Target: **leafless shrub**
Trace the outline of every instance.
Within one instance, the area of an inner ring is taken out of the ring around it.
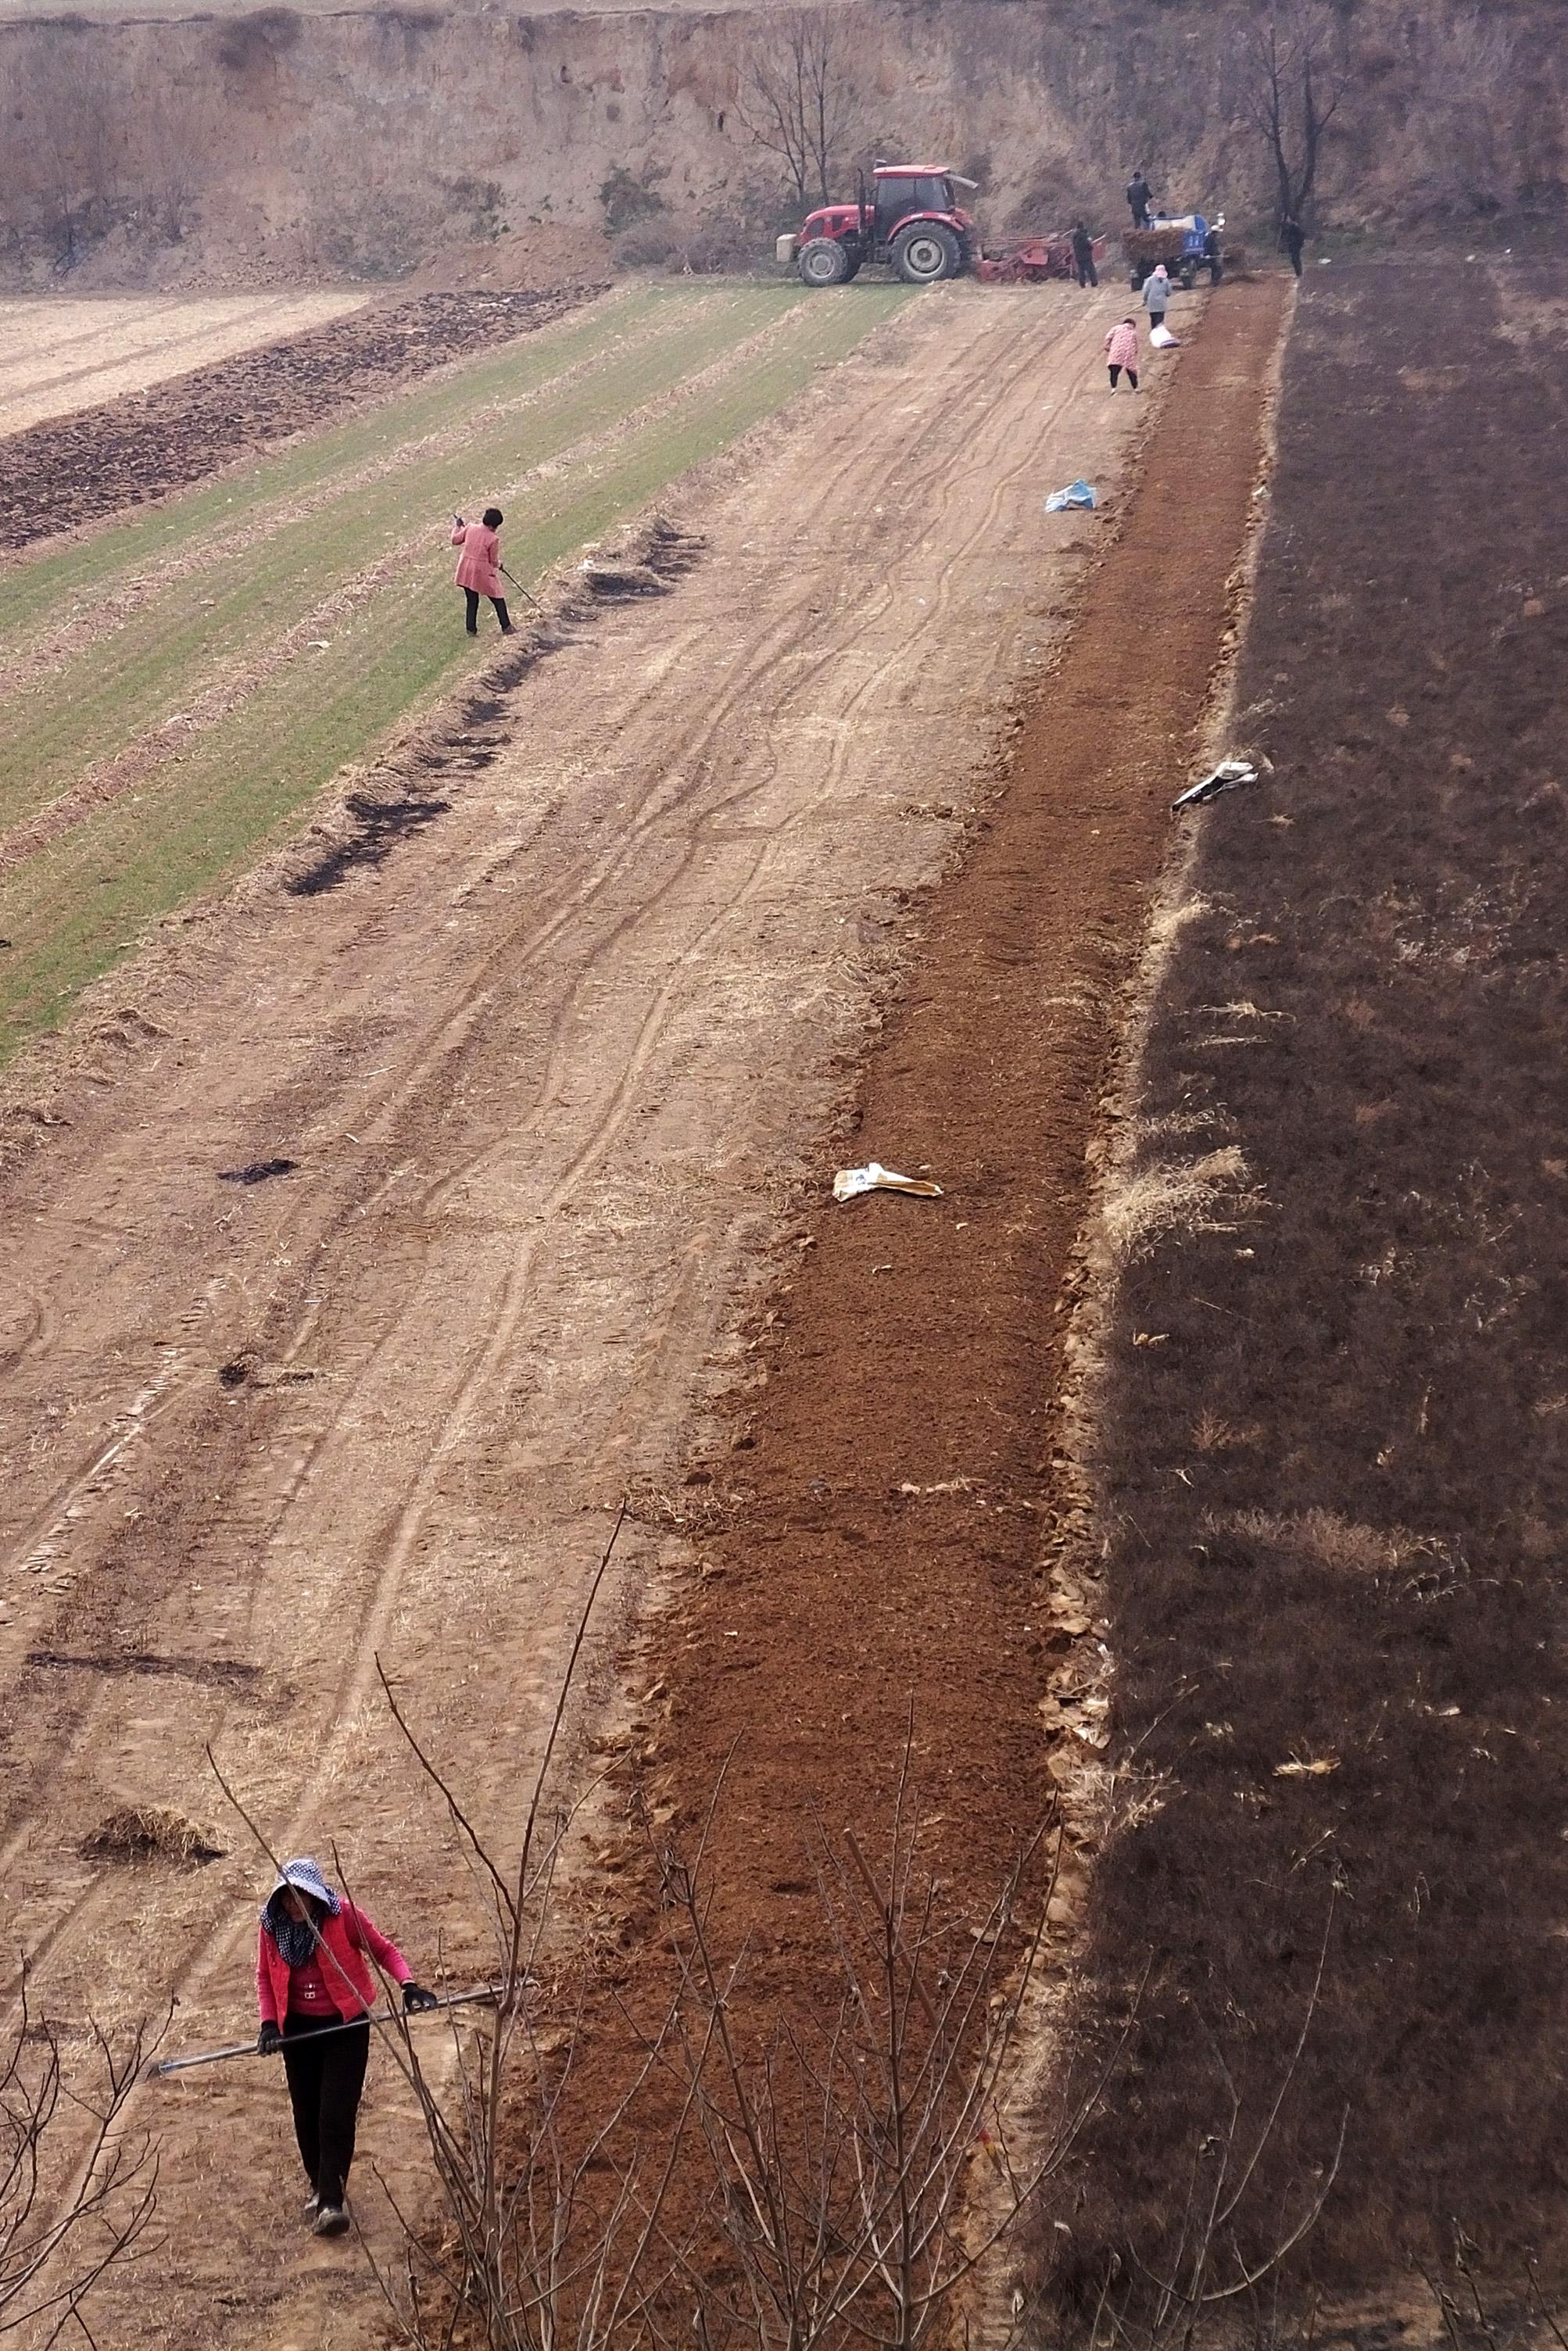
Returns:
[[[1218,2087],[1216,2117],[1195,2128],[1182,2199],[1156,2242],[1130,2242],[1110,2257],[1094,2297],[1090,2351],[1158,2351],[1166,2345],[1192,2346],[1225,2334],[1231,2306],[1251,2304],[1316,2227],[1338,2177],[1350,2116],[1348,2105],[1341,2110],[1334,2141],[1278,2202],[1274,2184],[1260,2178],[1301,2067],[1320,2001],[1333,1924],[1335,1894],[1332,1890],[1317,1967],[1293,2043],[1261,2097],[1233,2072],[1213,2033],[1207,2034]],[[1262,2329],[1260,2339],[1273,2341],[1272,2330]]]
[[[123,2111],[147,2059],[150,2041],[140,2025],[117,2041],[97,2027],[90,2028],[85,2062],[72,2064],[58,2028],[33,2013],[27,1980],[24,1972],[15,2020],[0,2054],[0,2337],[34,2328],[33,2341],[47,2346],[70,2329],[87,2336],[82,2308],[110,2266],[133,2254],[153,2218],[158,2158],[151,2138],[123,2130]]]
[[[549,1962],[553,1879],[574,1808],[548,1801],[553,1755],[582,1638],[580,1629],[513,1859],[504,1864],[481,1837],[382,1677],[388,1702],[422,1769],[443,1797],[496,1926],[499,1980],[495,2022],[482,2036],[453,2040],[453,2088],[440,2093],[406,2032],[397,2034],[399,2062],[419,2101],[441,2196],[444,2225],[432,2231],[403,2212],[401,2273],[376,2272],[403,2339],[423,2351],[471,2341],[497,2351],[697,2344],[708,2351],[805,2351],[859,2344],[911,2351],[933,2338],[1043,2184],[1063,2163],[1117,2053],[1021,2159],[1009,2142],[1002,2096],[1038,1940],[1020,1919],[1021,1888],[1038,1874],[1036,1840],[978,1923],[955,1916],[925,1860],[906,1743],[886,1865],[879,1874],[852,1839],[839,1855],[817,1833],[816,1882],[841,1991],[826,2014],[781,2025],[748,2016],[747,1954],[720,1955],[702,1856],[663,1844],[654,1854],[665,1924],[647,1958],[665,1986],[642,2024],[622,2014],[627,2059],[614,2096],[581,2085],[582,2011],[538,2022],[535,1986]],[[968,2199],[977,2157],[995,2169],[984,2215]],[[1043,1916],[1054,1877],[1030,1896]]]
[[[31,229],[45,241],[57,267],[68,270],[78,258],[82,246],[110,226],[121,189],[123,125],[116,108],[114,84],[98,67],[89,26],[64,28],[49,48],[35,50],[14,94],[15,136],[10,144],[7,190],[31,217]]]
[[[193,92],[186,92],[176,104],[160,93],[144,106],[141,115],[143,162],[137,175],[141,196],[163,236],[172,244],[182,243],[197,225],[201,197],[213,177],[221,141],[212,114]]]

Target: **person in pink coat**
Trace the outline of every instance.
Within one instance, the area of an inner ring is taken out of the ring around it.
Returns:
[[[376,1998],[375,1968],[402,1987],[405,2014],[437,2007],[436,1996],[415,1982],[406,1959],[363,1912],[328,1885],[315,1859],[302,1855],[286,1863],[260,1915],[256,1977],[260,2027],[256,2049],[262,2056],[282,2053],[299,2153],[312,2190],[305,2210],[317,2235],[332,2236],[347,2231],[346,2189],[370,2048],[370,2014]]]
[[[1116,390],[1121,371],[1125,371],[1131,389],[1137,392],[1139,351],[1136,320],[1129,316],[1113,329],[1104,340],[1109,365],[1110,389]]]
[[[466,632],[476,636],[478,632],[478,612],[481,595],[492,601],[502,633],[513,632],[504,592],[497,533],[505,519],[499,507],[486,507],[479,524],[466,523],[460,515],[455,515],[452,544],[462,549],[455,573],[455,583],[465,592]]]

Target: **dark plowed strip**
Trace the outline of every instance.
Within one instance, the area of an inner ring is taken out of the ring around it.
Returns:
[[[559,291],[427,294],[392,306],[376,305],[280,341],[257,347],[99,407],[43,423],[0,441],[0,548],[15,549],[187,486],[266,444],[322,423],[355,404],[394,390],[479,347],[488,348],[559,318],[602,287],[588,287]]]
[[[1015,1839],[1046,1810],[1041,1531],[1055,1499],[1051,1458],[1061,1367],[1057,1303],[1086,1202],[1085,1157],[1116,1036],[1113,989],[1140,949],[1150,891],[1170,839],[1169,798],[1187,774],[1244,535],[1281,303],[1273,285],[1232,289],[1212,306],[1180,369],[1120,536],[1091,579],[1061,664],[1029,716],[1008,776],[961,868],[935,895],[904,998],[867,1070],[854,1138],[822,1147],[821,1200],[804,1225],[815,1242],[781,1308],[766,1388],[737,1411],[736,1450],[715,1463],[706,1558],[722,1573],[688,1591],[654,1636],[654,1671],[670,1693],[648,1800],[674,1803],[676,1829],[689,1843],[721,1773],[726,1781],[708,1853],[724,1947],[749,1938],[759,1991],[780,2009],[823,1990],[815,1907],[797,1899],[810,1807],[834,1841],[850,1823],[879,1853],[909,1708],[915,1710],[916,1772],[944,1874],[960,1903],[984,1912]],[[837,1152],[940,1180],[941,1201],[873,1195],[841,1207],[826,1204]]]
[[[1091,1959],[1101,2012],[1115,2010],[1141,1949],[1159,1957],[1131,2048],[1137,2103],[1118,2097],[1094,2126],[1070,2206],[1081,2286],[1092,2296],[1117,2251],[1124,2280],[1175,2263],[1200,2140],[1223,2134],[1234,2081],[1251,2149],[1303,2022],[1335,1893],[1323,1989],[1297,2074],[1222,2250],[1256,2262],[1313,2202],[1348,2115],[1343,2166],[1291,2281],[1307,2300],[1336,2288],[1398,2332],[1416,2260],[1439,2270],[1467,2231],[1500,2320],[1520,2302],[1532,2250],[1561,2307],[1565,2238],[1563,2011],[1568,1973],[1568,1676],[1563,1642],[1568,1510],[1568,984],[1563,694],[1568,669],[1568,508],[1560,461],[1568,352],[1557,271],[1517,266],[1447,309],[1438,272],[1385,266],[1312,284],[1287,355],[1272,510],[1239,684],[1276,773],[1203,817],[1196,909],[1163,988],[1145,1057],[1146,1111],[1204,1122],[1151,1158],[1239,1145],[1255,1197],[1239,1230],[1189,1233],[1146,1250],[1125,1276],[1112,1339],[1103,1459],[1118,1695],[1112,1758],[1157,1778],[1161,1801],[1110,1844],[1096,1875]]]

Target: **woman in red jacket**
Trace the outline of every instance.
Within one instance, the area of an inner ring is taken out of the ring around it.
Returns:
[[[349,2226],[344,2199],[370,2046],[369,2013],[377,1991],[371,1961],[402,1988],[405,2014],[436,2007],[436,1996],[415,1984],[405,1959],[362,1911],[331,1889],[313,1858],[287,1861],[260,1916],[256,1987],[261,2022],[256,2050],[263,2054],[283,2053],[298,2145],[312,2190],[305,2210],[319,2236],[341,2234]]]

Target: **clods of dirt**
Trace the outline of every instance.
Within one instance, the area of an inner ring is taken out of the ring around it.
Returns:
[[[286,1157],[274,1158],[249,1163],[237,1169],[218,1172],[218,1181],[243,1186],[253,1186],[296,1171],[299,1163]]]
[[[350,872],[381,865],[396,844],[421,832],[440,817],[450,812],[452,803],[447,799],[408,795],[383,799],[355,792],[344,803],[355,830],[286,884],[289,895],[313,896],[340,886]]]

